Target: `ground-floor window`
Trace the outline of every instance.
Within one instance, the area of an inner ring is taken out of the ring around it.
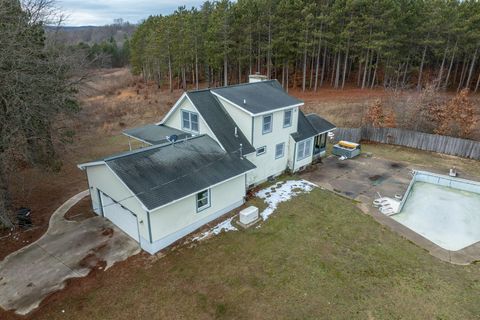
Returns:
[[[262,146],[264,147],[260,147],[256,149],[256,154],[257,156],[262,155],[266,153],[266,146]]]
[[[276,145],[275,152],[275,159],[282,158],[284,155],[285,143],[280,143]]]
[[[304,140],[298,143],[297,145],[297,149],[296,160],[299,161],[304,159],[310,156],[312,151],[312,138],[309,139],[305,140]]]
[[[209,207],[210,207],[210,190],[208,189],[197,193],[196,199],[197,205],[197,212],[201,211]]]

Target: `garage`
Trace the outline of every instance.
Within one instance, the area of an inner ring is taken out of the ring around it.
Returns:
[[[137,219],[136,215],[127,209],[122,206],[107,195],[100,191],[102,209],[104,217],[111,221],[114,224],[132,238],[139,242],[139,232],[137,223]]]

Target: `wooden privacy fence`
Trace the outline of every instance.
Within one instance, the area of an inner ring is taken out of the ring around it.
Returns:
[[[335,141],[344,140],[358,142],[362,140],[404,146],[429,151],[469,158],[480,160],[480,142],[476,141],[451,137],[395,128],[383,128],[364,127],[360,128],[338,128],[335,132]]]

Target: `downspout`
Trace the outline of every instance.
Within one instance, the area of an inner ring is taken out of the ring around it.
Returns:
[[[150,215],[150,211],[146,211],[147,215],[148,228],[149,236],[149,240],[151,244],[153,243],[152,239],[151,224]]]

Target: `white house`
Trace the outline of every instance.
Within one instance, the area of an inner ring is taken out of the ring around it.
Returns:
[[[148,147],[135,150],[79,165],[86,172],[94,211],[110,220],[138,242],[143,249],[152,254],[162,249],[205,224],[242,205],[247,190],[255,185],[281,174],[288,169],[294,172],[301,170],[317,158],[324,155],[327,133],[335,129],[334,125],[314,114],[304,115],[299,108],[303,102],[287,94],[276,80],[264,80],[255,76],[250,83],[219,88],[185,92],[160,123],[127,130],[123,134],[146,143]]]

